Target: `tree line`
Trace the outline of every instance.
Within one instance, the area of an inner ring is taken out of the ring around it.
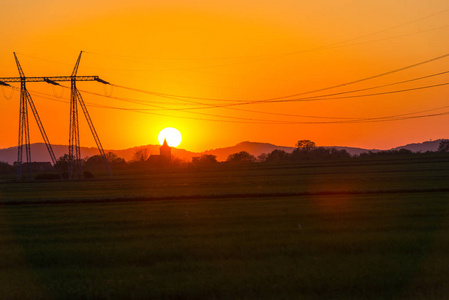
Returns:
[[[378,158],[399,157],[405,156],[406,157],[414,155],[416,156],[434,153],[429,151],[425,153],[418,152],[418,154],[407,149],[375,151],[370,151],[362,153],[358,155],[352,155],[344,149],[339,149],[332,147],[320,147],[316,146],[315,142],[308,140],[299,140],[294,151],[290,153],[283,150],[276,149],[269,153],[264,153],[256,157],[245,151],[234,153],[228,156],[225,163],[234,164],[261,163],[297,162],[299,161],[316,160],[331,160],[357,158],[374,159]],[[199,157],[194,157],[192,160],[192,164],[197,166],[206,165],[218,164],[218,162],[215,155],[206,154]],[[437,152],[442,153],[449,152],[449,140],[442,140],[439,145]]]
[[[220,164],[240,164],[263,163],[281,163],[307,161],[309,160],[320,161],[358,158],[371,159],[394,157],[406,157],[424,155],[436,152],[416,153],[406,149],[379,151],[370,151],[352,156],[344,149],[338,149],[331,147],[320,147],[316,146],[315,142],[308,140],[300,140],[295,144],[296,148],[291,153],[283,150],[276,149],[268,153],[263,153],[257,157],[245,151],[230,154],[224,162],[218,162],[216,155],[206,154],[192,158],[191,163],[175,158],[169,163],[155,164],[148,161],[148,155],[146,150],[140,150],[135,153],[132,160],[127,162],[122,158],[111,152],[107,153],[106,157],[112,170],[140,169],[170,167],[208,167]],[[100,154],[80,160],[80,164],[83,172],[83,177],[88,178],[94,177],[92,172],[104,169],[104,162]],[[59,170],[63,173],[63,177],[67,176],[69,160],[68,153],[58,159],[55,168]],[[11,174],[16,171],[16,167],[4,162],[0,162],[0,174]],[[437,151],[441,153],[445,153],[449,152],[449,140],[442,140]],[[78,173],[75,168],[74,173]]]

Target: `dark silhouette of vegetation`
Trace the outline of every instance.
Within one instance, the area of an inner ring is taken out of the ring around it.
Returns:
[[[285,151],[276,149],[270,153],[266,155],[265,161],[268,162],[279,162],[286,161],[290,160],[291,156],[290,154]]]
[[[88,169],[94,169],[103,168],[105,167],[103,159],[100,155],[96,155],[91,157],[90,157],[84,162],[83,167],[87,168]],[[111,152],[107,152],[109,153],[106,153],[106,157],[111,168],[122,168],[126,166],[126,163],[124,159],[119,157],[115,154]]]
[[[390,157],[407,156],[416,155],[422,153],[414,153],[411,151],[407,149],[402,149],[398,150],[394,150],[380,151],[373,152],[375,151],[371,151],[364,153],[362,153],[358,156],[361,158],[381,158]]]
[[[246,163],[252,163],[256,161],[256,160],[255,156],[254,156],[249,153],[245,151],[243,151],[229,155],[226,161],[226,162],[231,163],[239,164]]]
[[[215,155],[207,154],[205,154],[199,157],[193,157],[192,160],[191,164],[196,167],[205,166],[209,166],[218,164],[218,162]]]
[[[7,174],[14,173],[16,171],[16,167],[14,166],[12,166],[5,162],[0,162],[0,174]]]
[[[449,152],[449,140],[442,140],[439,145],[438,152]]]
[[[337,159],[350,158],[351,156],[345,149],[339,150],[334,148],[318,147],[310,147],[310,143],[309,146],[298,148],[291,153],[282,150],[276,149],[270,153],[264,156],[264,160],[260,159],[258,161],[271,163],[284,162],[294,161],[315,160],[322,160]]]
[[[64,155],[58,158],[55,165],[55,168],[59,169],[61,171],[63,178],[68,178],[68,170],[69,160],[69,156],[68,154],[64,154]],[[74,167],[76,168],[76,163]]]
[[[260,154],[257,158],[253,155],[246,151],[243,151],[229,155],[225,162],[218,162],[216,155],[206,154],[192,158],[190,163],[175,157],[163,163],[159,164],[149,161],[147,149],[138,150],[135,154],[132,160],[127,162],[110,151],[106,156],[113,172],[127,172],[128,170],[134,172],[147,172],[152,169],[162,170],[181,169],[191,166],[196,168],[203,167],[218,167],[224,163],[233,164],[266,163],[274,164],[279,163],[296,163],[304,161],[356,160],[359,159],[371,160],[384,159],[406,159],[411,157],[416,158],[428,156],[443,155],[449,152],[449,140],[441,140],[438,151],[434,152],[417,153],[406,149],[381,151],[370,151],[352,156],[345,150],[331,147],[320,147],[316,146],[315,142],[308,140],[299,140],[296,144],[296,149],[290,153],[280,149],[276,149],[269,153]],[[57,159],[56,165],[52,168],[49,162],[50,170],[41,169],[34,172],[36,180],[50,180],[59,179],[58,172],[60,169],[64,179],[68,177],[68,153]],[[105,171],[105,167],[103,159],[100,155],[95,155],[81,160],[81,173],[83,178],[88,179],[93,178],[98,174],[104,175]],[[4,162],[0,162],[0,174],[15,174],[17,170],[17,164],[11,165]],[[75,163],[73,173],[76,179],[78,175],[78,164]],[[35,165],[40,166],[46,163],[34,163]]]
[[[309,160],[319,160],[340,159],[344,159],[352,157],[347,151],[343,149],[339,150],[335,148],[321,147],[316,146],[315,142],[308,140],[301,140],[296,143],[296,149],[291,153],[278,149],[273,150],[271,153],[265,154],[259,156],[259,161],[262,162],[272,163],[283,162],[287,162]]]
[[[263,153],[261,154],[257,157],[257,161],[259,162],[263,162],[267,160],[266,159],[268,155],[267,153]]]
[[[144,148],[145,149],[138,150],[134,155],[131,161],[137,162],[138,161],[142,162],[147,160],[149,156],[148,151],[148,149]]]
[[[299,140],[296,144],[295,146],[299,149],[302,149],[308,151],[316,147],[316,146],[315,142],[308,140]]]
[[[306,147],[302,148],[298,148],[293,151],[290,158],[294,161],[303,160],[335,159],[347,158],[351,157],[347,151],[343,149],[339,150],[335,148],[319,147]]]
[[[81,160],[81,171],[84,178],[93,178],[91,171],[101,170],[105,169],[103,158],[99,155],[95,155]],[[105,155],[109,163],[110,167],[114,170],[126,168],[128,164],[126,163],[124,159],[119,157],[115,154],[110,152]],[[61,170],[63,178],[68,178],[69,155],[65,154],[58,158],[55,165],[55,168]],[[74,163],[73,168],[74,166],[73,174],[78,174],[78,164]]]

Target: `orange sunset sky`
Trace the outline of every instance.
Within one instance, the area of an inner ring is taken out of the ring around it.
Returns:
[[[18,73],[13,54],[16,52],[26,76],[45,76],[70,75],[80,51],[84,51],[77,75],[95,75],[117,86],[105,86],[97,82],[81,82],[77,83],[105,149],[119,149],[148,144],[157,144],[158,132],[165,127],[175,127],[181,131],[183,138],[180,148],[197,151],[233,145],[246,140],[292,146],[300,139],[310,139],[323,146],[347,146],[386,149],[408,143],[449,137],[449,77],[449,40],[449,2],[441,0],[314,1],[282,0],[197,1],[89,0],[68,1],[42,0],[0,0],[0,77],[17,77]],[[70,89],[40,83],[27,83],[51,144],[68,144]],[[19,93],[8,87],[0,88],[0,148],[16,146],[18,138]],[[80,110],[81,146],[96,146],[83,115]],[[43,141],[30,110],[31,143]],[[413,67],[351,84],[344,84],[407,67]],[[266,101],[274,98],[293,101]],[[431,62],[412,66],[438,57]]]

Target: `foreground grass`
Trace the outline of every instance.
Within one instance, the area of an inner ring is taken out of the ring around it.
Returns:
[[[211,169],[160,170],[141,173],[116,173],[114,180],[100,180],[65,182],[37,182],[17,183],[5,177],[0,179],[0,299],[79,299],[94,298],[133,299],[403,299],[440,299],[449,296],[449,200],[449,158],[443,156],[412,160],[401,159],[369,161],[360,160],[267,165],[227,166]]]
[[[71,299],[100,298],[129,299],[291,299],[441,299],[449,295],[449,193],[434,193],[426,194],[340,195],[229,199],[214,200],[208,199],[113,203],[109,204],[80,204],[0,206],[0,298],[48,298]]]

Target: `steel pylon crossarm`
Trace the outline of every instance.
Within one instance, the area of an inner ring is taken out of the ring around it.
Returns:
[[[46,76],[44,77],[25,77],[25,81],[28,82],[48,82],[48,80],[52,81],[59,82],[71,81],[72,77],[70,76]],[[103,81],[97,76],[75,76],[76,81]],[[21,77],[1,77],[0,81],[4,83],[8,83],[21,82]]]

